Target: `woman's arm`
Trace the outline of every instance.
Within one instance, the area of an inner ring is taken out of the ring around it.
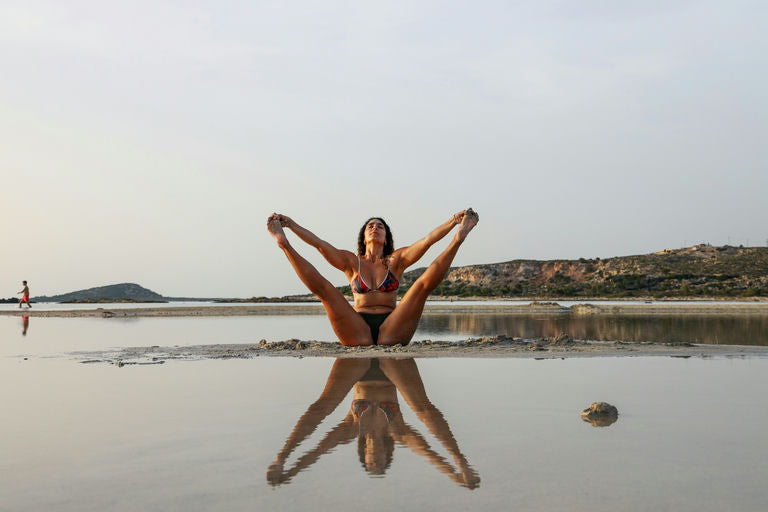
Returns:
[[[333,366],[322,394],[307,410],[299,419],[273,464],[281,466],[299,444],[305,439],[312,434],[324,419],[335,410],[355,383],[363,376],[370,366],[369,360],[363,359],[353,359],[337,359]]]
[[[310,231],[301,226],[289,217],[281,214],[276,214],[282,226],[291,230],[302,240],[308,244],[316,248],[331,265],[336,268],[345,272],[354,267],[354,254],[349,251],[341,250],[336,248],[329,243],[321,239]]]
[[[418,261],[432,245],[440,240],[448,234],[456,225],[460,224],[466,211],[465,209],[453,215],[450,219],[434,229],[425,237],[411,245],[397,250],[392,256],[397,256],[396,264],[399,271],[403,271]]]

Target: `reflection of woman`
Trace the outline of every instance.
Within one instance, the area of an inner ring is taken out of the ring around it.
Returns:
[[[429,400],[414,359],[336,359],[322,394],[301,417],[275,460],[268,469],[267,480],[272,486],[288,482],[293,476],[312,465],[324,454],[357,437],[360,461],[369,474],[384,474],[392,461],[395,443],[406,446],[416,453],[425,457],[429,462],[459,485],[472,489],[479,486],[480,479],[461,452],[443,415]],[[354,386],[354,397],[349,411],[343,420],[326,434],[316,447],[300,457],[290,469],[284,469],[285,462],[297,446],[312,433],[325,418],[333,412]],[[454,459],[456,467],[432,449],[419,432],[404,422],[397,399],[398,390],[409,406]]]
[[[267,228],[285,254],[298,275],[311,292],[321,299],[333,328],[342,344],[355,346],[376,344],[383,345],[408,344],[415,331],[427,297],[440,284],[465,238],[478,222],[478,215],[471,208],[457,213],[449,220],[436,228],[425,237],[412,245],[395,250],[389,226],[380,218],[370,218],[359,232],[357,253],[338,249],[318,237],[285,215],[273,214],[267,219]],[[350,305],[342,294],[293,248],[286,238],[283,227],[290,229],[301,239],[316,248],[332,266],[344,272],[350,283],[354,298],[354,306]],[[447,235],[456,225],[458,228],[450,244],[411,286],[396,307],[397,290],[404,271],[419,260],[432,245]]]

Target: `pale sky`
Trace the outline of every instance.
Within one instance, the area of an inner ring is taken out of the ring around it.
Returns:
[[[4,246],[0,259],[0,297],[11,297],[27,278],[34,296],[131,281],[168,296],[249,296],[303,293],[304,288],[263,227],[270,212],[283,212],[337,247],[354,250],[358,228],[369,216],[383,216],[393,228],[396,246],[412,243],[462,208],[475,207],[482,219],[455,259],[456,266],[521,259],[607,258],[699,243],[767,245],[768,135],[768,1],[409,1],[68,1],[0,0],[0,198]],[[336,285],[346,284],[342,275],[294,237],[298,248]],[[446,244],[443,240],[417,266],[426,266]]]

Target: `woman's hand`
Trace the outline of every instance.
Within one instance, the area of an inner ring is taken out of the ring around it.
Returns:
[[[457,225],[461,224],[461,223],[467,211],[466,209],[461,211],[454,214],[453,216],[453,220],[456,226]]]
[[[287,228],[291,228],[294,224],[293,220],[289,217],[283,214],[273,213],[270,217],[270,219],[275,219],[279,221],[281,227]]]
[[[273,486],[283,483],[284,478],[283,475],[284,470],[283,468],[283,464],[277,462],[273,462],[273,463],[269,465],[266,475],[268,483]]]

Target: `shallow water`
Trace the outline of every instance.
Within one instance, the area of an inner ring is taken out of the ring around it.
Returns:
[[[309,305],[320,305],[319,302],[298,303],[294,302],[278,303],[236,303],[201,301],[190,302],[179,301],[178,302],[150,303],[34,303],[33,309],[47,311],[110,309],[129,309],[146,307],[157,308],[241,306],[271,308],[299,307]],[[719,305],[755,305],[757,301],[743,301],[683,300],[677,301],[673,300],[661,301],[627,300],[617,301],[613,300],[557,300],[556,302],[562,306],[569,307],[579,304],[605,305],[645,305],[649,304],[664,305],[684,305],[689,307]],[[531,304],[532,300],[463,300],[459,301],[437,300],[430,300],[427,304],[438,306],[480,306],[527,305]],[[15,311],[19,309],[17,303],[0,304],[0,310]]]
[[[768,315],[634,315],[593,315],[585,316],[563,315],[515,315],[474,313],[476,314],[425,314],[420,323],[420,334],[424,337],[432,337],[436,340],[457,340],[471,337],[501,334],[514,337],[531,338],[556,336],[561,333],[567,333],[576,339],[605,341],[660,342],[687,342],[701,344],[742,345],[768,346]]]
[[[64,358],[0,358],[4,385],[0,389],[4,412],[0,428],[0,510],[28,511],[239,510],[494,510],[590,510],[763,511],[768,507],[766,442],[768,359],[579,358],[562,360],[506,359],[428,359],[406,362],[417,370],[403,370],[395,395],[403,423],[411,427],[410,438],[396,441],[385,470],[366,469],[358,453],[357,434],[368,432],[369,424],[350,429],[330,451],[323,452],[338,425],[351,415],[353,392],[344,390],[360,374],[348,369],[329,380],[334,360],[325,358],[259,358],[248,360],[169,362],[161,366],[82,365]],[[619,407],[618,422],[598,429],[580,420],[580,410],[596,400],[605,400]],[[282,470],[304,467],[286,480],[273,465],[297,425],[309,434],[288,457]],[[387,426],[398,422],[374,407],[360,416]],[[338,405],[312,430],[315,420],[338,401]]]
[[[277,341],[291,339],[337,341],[326,317],[322,315],[255,315],[222,317],[176,317],[88,318],[0,317],[0,356],[65,354],[70,352],[133,346],[180,346],[231,343],[257,343],[262,339]],[[439,314],[426,313],[422,318],[413,340],[457,341],[469,338],[501,334],[526,338],[553,336],[566,332],[576,339],[671,342],[676,341],[709,344],[738,345],[768,345],[768,315],[731,316],[709,315],[622,316],[614,315],[573,316],[569,315],[516,315],[475,313]]]

